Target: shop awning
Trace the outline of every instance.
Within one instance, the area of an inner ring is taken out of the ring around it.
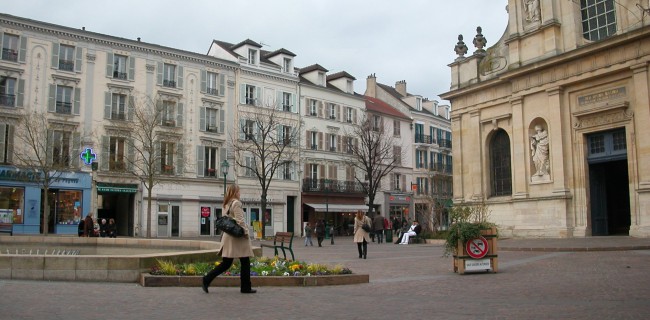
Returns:
[[[127,193],[137,193],[138,189],[138,185],[134,184],[119,184],[111,183],[97,182],[97,191],[100,192],[104,192]]]
[[[357,210],[368,211],[368,206],[364,204],[324,204],[326,203],[311,204],[305,204],[313,208],[317,212],[356,212]]]

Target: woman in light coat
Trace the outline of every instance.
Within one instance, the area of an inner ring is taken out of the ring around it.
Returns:
[[[226,233],[223,233],[221,242],[222,246],[221,249],[222,263],[209,272],[203,277],[202,288],[205,293],[208,293],[208,288],[210,284],[216,277],[230,268],[235,258],[239,258],[241,266],[240,281],[240,293],[254,293],[257,291],[252,289],[250,275],[250,258],[253,254],[250,238],[248,232],[248,227],[245,222],[244,214],[240,200],[240,189],[238,185],[233,184],[228,187],[224,200],[224,212],[235,220],[238,225],[242,227],[245,233],[243,237],[239,238],[234,237]]]
[[[365,231],[362,227],[364,223],[370,226],[371,222],[370,218],[365,215],[363,211],[359,210],[356,214],[354,221],[354,236],[353,240],[357,245],[360,259],[363,257],[365,260],[367,257],[367,245],[370,240],[369,236],[369,232]]]

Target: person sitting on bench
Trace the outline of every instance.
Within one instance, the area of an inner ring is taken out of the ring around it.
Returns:
[[[409,242],[409,238],[413,236],[415,236],[419,234],[421,230],[421,226],[419,224],[417,220],[414,220],[412,225],[411,226],[408,231],[404,232],[401,237],[401,242],[398,238],[399,244],[408,244]]]

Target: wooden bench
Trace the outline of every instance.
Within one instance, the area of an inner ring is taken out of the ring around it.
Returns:
[[[292,242],[294,236],[292,232],[276,232],[274,236],[273,243],[272,245],[268,244],[261,244],[260,247],[268,247],[274,249],[274,255],[278,257],[278,249],[281,249],[284,255],[284,258],[287,259],[287,256],[285,250],[288,250],[291,254],[292,260],[295,260],[294,254],[292,248]]]
[[[13,226],[12,224],[4,223],[0,223],[0,233],[9,233],[9,235],[13,235]]]

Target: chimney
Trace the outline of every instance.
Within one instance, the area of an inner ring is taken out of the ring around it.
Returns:
[[[367,83],[366,88],[365,95],[374,98],[376,98],[376,83],[377,85],[375,73],[374,75],[374,73],[367,77]]]
[[[395,85],[395,88],[398,93],[405,97],[407,96],[406,85],[406,81],[404,80],[400,81],[397,81]]]

